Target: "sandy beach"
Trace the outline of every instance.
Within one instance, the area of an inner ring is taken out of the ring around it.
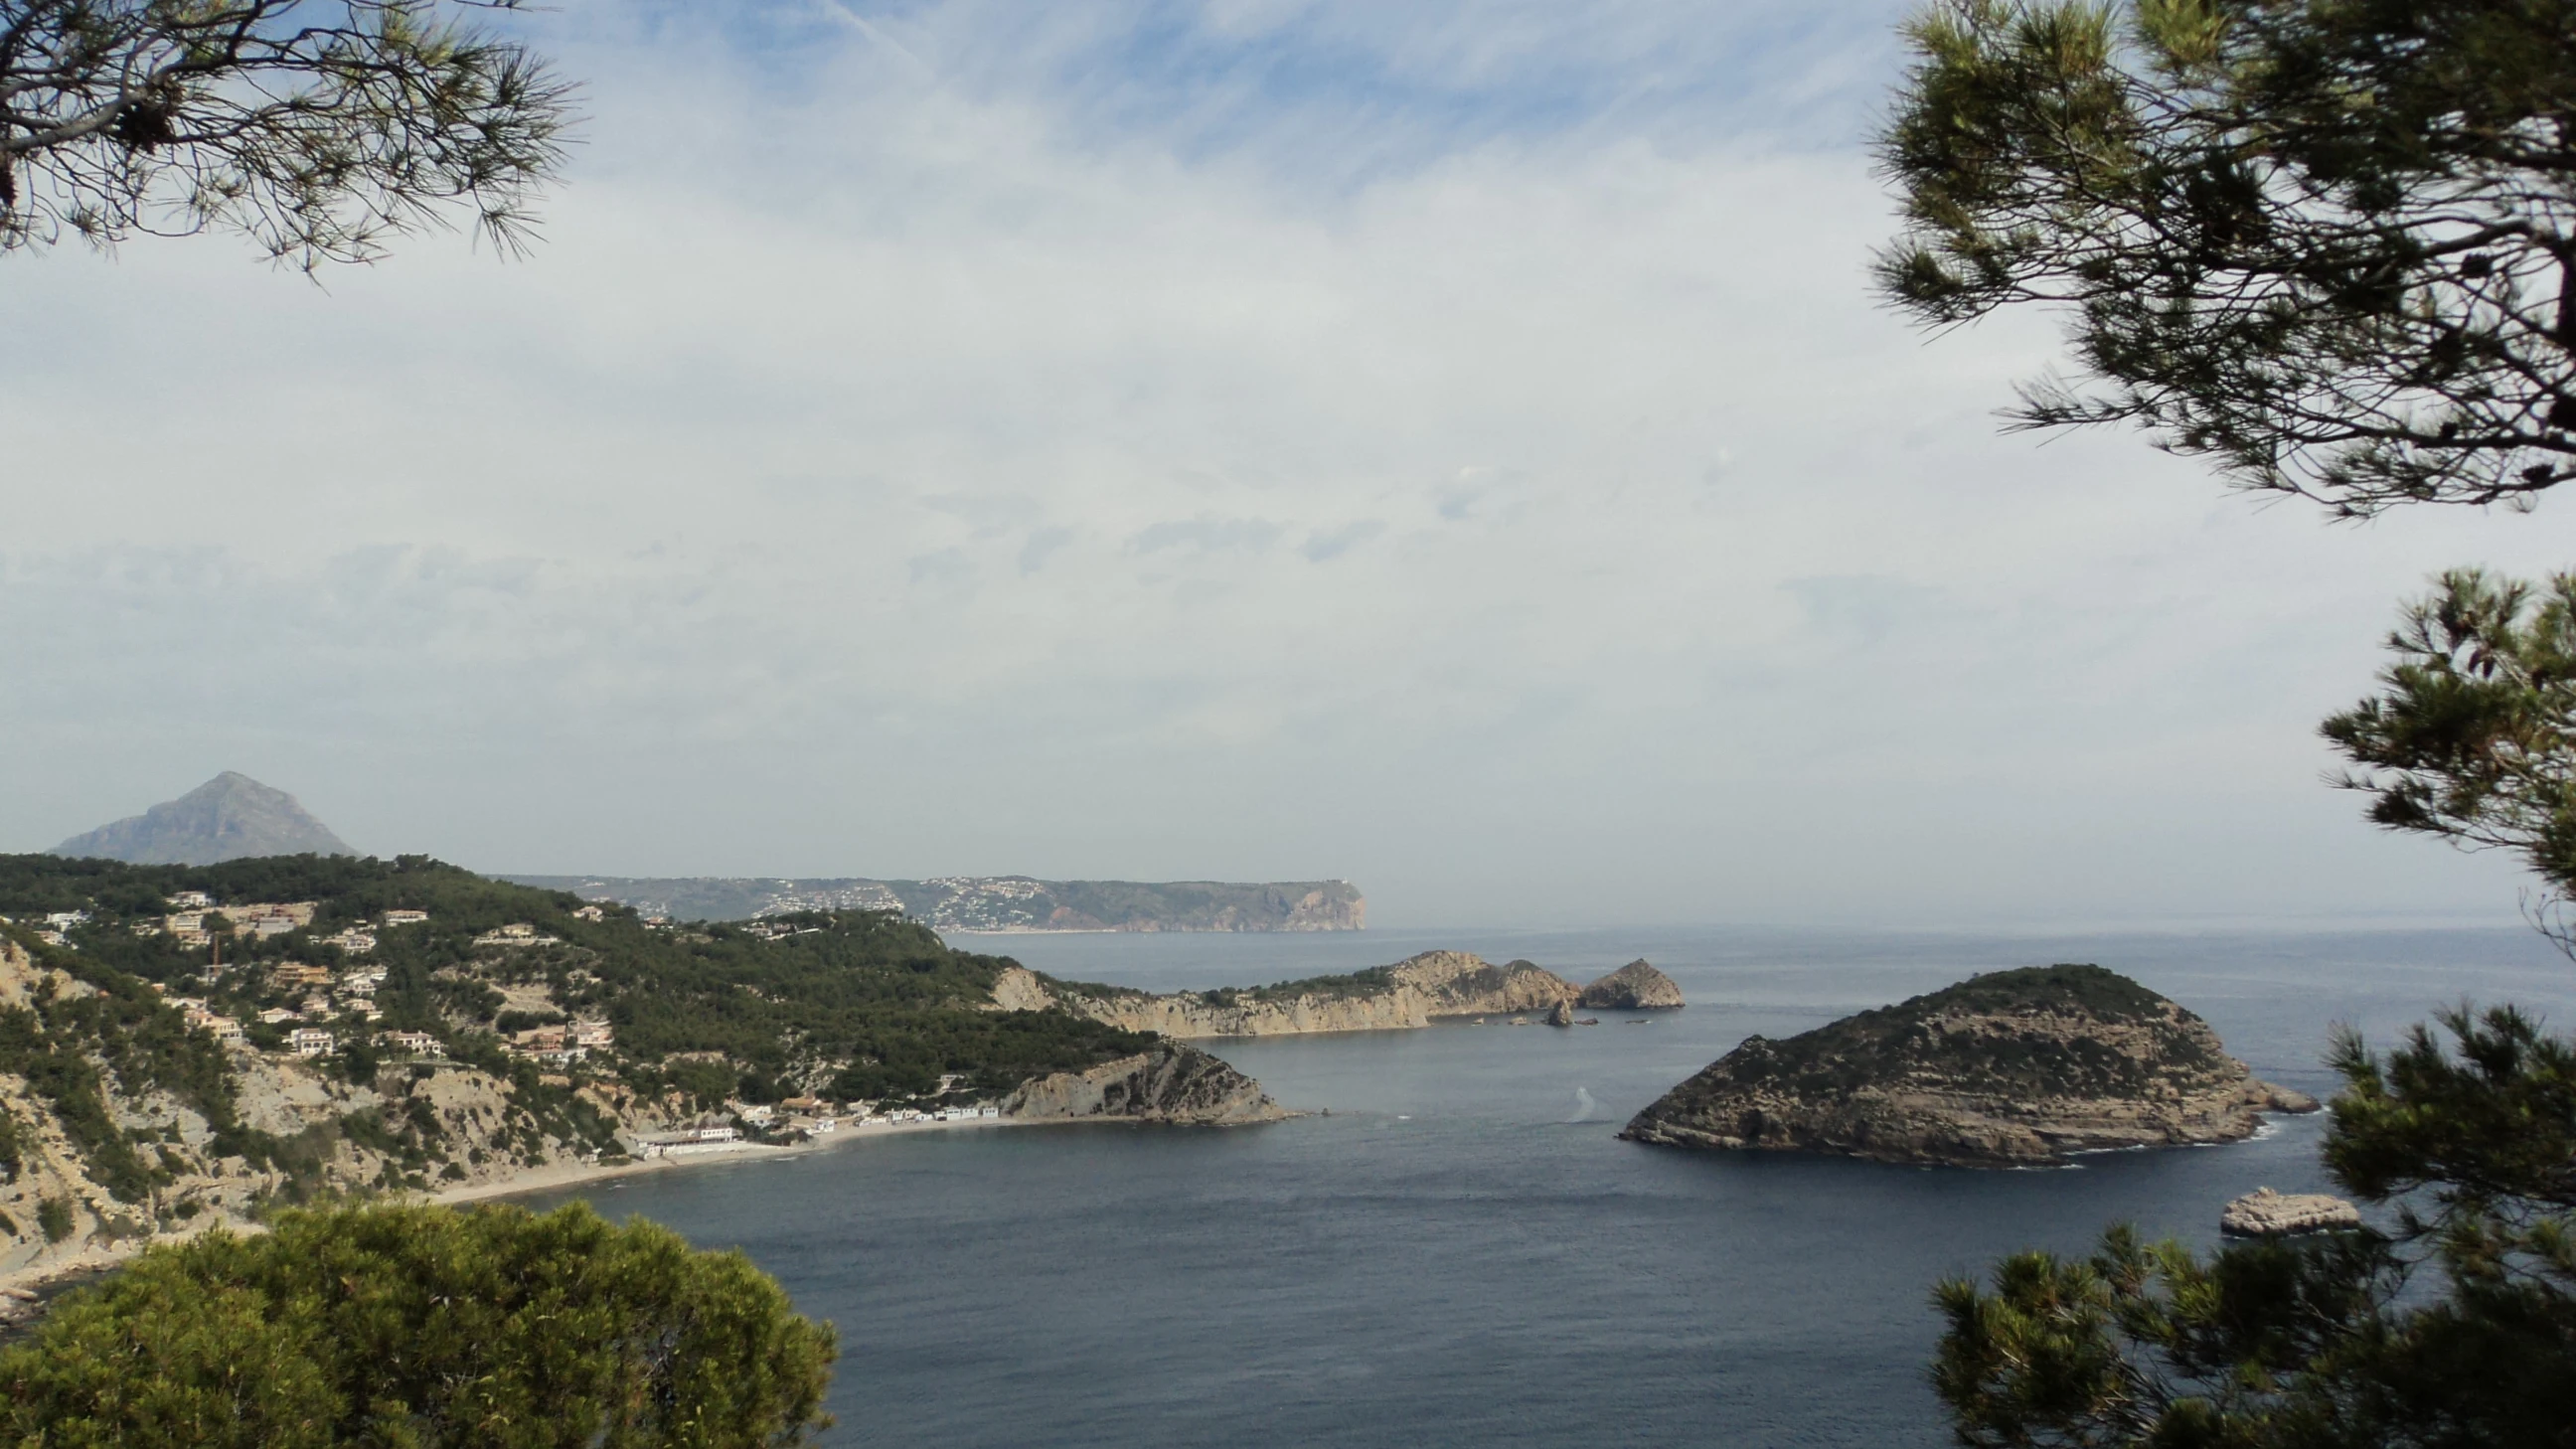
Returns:
[[[802,1143],[778,1145],[747,1143],[654,1158],[607,1164],[560,1162],[488,1182],[464,1184],[426,1194],[404,1194],[393,1200],[424,1201],[445,1205],[512,1197],[620,1177],[707,1165],[765,1160],[829,1150],[861,1142],[917,1133],[1058,1125],[1058,1119],[1022,1119],[997,1117],[846,1126]]]

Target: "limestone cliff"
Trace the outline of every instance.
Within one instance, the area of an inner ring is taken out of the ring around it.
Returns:
[[[0,1024],[8,1030],[8,1069],[0,1071],[0,1279],[32,1278],[111,1260],[152,1239],[252,1217],[266,1203],[322,1194],[498,1181],[533,1167],[583,1159],[594,1149],[566,1115],[533,1113],[504,1080],[471,1068],[446,1064],[427,1076],[388,1072],[373,1086],[353,1084],[313,1063],[217,1045],[180,1027],[173,1010],[139,994],[101,988],[39,961],[18,941],[0,937]],[[588,1098],[588,1118],[649,1118],[641,1103]]]
[[[1781,1041],[1753,1037],[1639,1113],[1621,1134],[1629,1140],[1697,1147],[1799,1150],[1901,1162],[1990,1167],[2048,1163],[2082,1150],[2233,1141],[2251,1135],[2265,1110],[2315,1111],[2314,1100],[2263,1083],[2230,1056],[2204,1021],[2163,997],[2098,966],[2056,966],[1993,973]]]
[[[1343,976],[1315,978],[1263,987],[1161,995],[1110,987],[1053,982],[1017,967],[1004,971],[993,989],[993,1002],[1004,1009],[1040,1010],[1055,1007],[1125,1029],[1181,1039],[1419,1028],[1444,1017],[1546,1012],[1580,996],[1576,985],[1525,960],[1495,965],[1469,953],[1433,950],[1389,966]]]
[[[1175,1043],[1161,1043],[1142,1053],[1081,1071],[1056,1073],[1025,1083],[1003,1102],[1004,1116],[1026,1120],[1124,1120],[1215,1125],[1235,1125],[1271,1121],[1294,1115],[1280,1108],[1254,1081],[1207,1052]]]
[[[1680,989],[1669,977],[1641,958],[1583,987],[1578,1004],[1584,1008],[1622,1010],[1680,1008],[1685,1004]]]

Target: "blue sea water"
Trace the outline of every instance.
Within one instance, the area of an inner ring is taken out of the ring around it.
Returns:
[[[842,1335],[828,1444],[943,1446],[1938,1445],[1949,1441],[1923,1371],[1938,1332],[1928,1288],[2025,1245],[2081,1252],[2114,1219],[2208,1243],[2222,1202],[2257,1186],[2320,1191],[2319,1117],[2283,1118],[2257,1140],[2222,1147],[2093,1155],[2066,1171],[1986,1172],[1640,1147],[1613,1136],[1628,1115],[1753,1032],[1784,1036],[1990,968],[2073,960],[2110,965],[2199,1011],[2262,1077],[2324,1096],[2333,1083],[2317,1063],[2333,1023],[2350,1022],[2382,1041],[2445,1002],[2514,1000],[2576,1022],[2576,968],[2526,932],[1992,938],[1679,930],[957,938],[1057,975],[1165,990],[1273,980],[1384,963],[1435,945],[1531,959],[1581,981],[1642,955],[1675,977],[1692,1005],[1680,1013],[1602,1013],[1597,1028],[1485,1027],[1206,1043],[1309,1118],[1243,1130],[1097,1126],[940,1132],[855,1142],[813,1155],[674,1170],[533,1200],[587,1196],[611,1216],[645,1215],[707,1246],[739,1246]]]

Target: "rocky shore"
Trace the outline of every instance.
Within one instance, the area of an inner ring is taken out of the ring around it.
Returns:
[[[2353,1203],[2327,1194],[2282,1194],[2267,1186],[2228,1202],[2221,1215],[2221,1232],[2229,1236],[2273,1237],[2358,1228],[2362,1225],[2358,1210]]]
[[[1021,1122],[1123,1120],[1201,1125],[1240,1125],[1280,1120],[1297,1114],[1284,1110],[1260,1088],[1260,1084],[1204,1051],[1166,1042],[1146,1052],[1079,1072],[1060,1072],[1026,1083],[1003,1102],[1004,1117]]]
[[[1804,1151],[1906,1163],[1999,1167],[2051,1164],[2088,1150],[2237,1141],[2254,1133],[2264,1113],[2316,1111],[2314,1100],[2260,1081],[2226,1052],[2206,1022],[2163,997],[2101,967],[2071,965],[1996,972],[1781,1041],[1752,1037],[1636,1115],[1621,1135],[1629,1140],[1686,1147]]]

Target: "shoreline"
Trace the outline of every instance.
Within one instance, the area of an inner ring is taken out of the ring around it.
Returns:
[[[831,1150],[863,1140],[875,1140],[923,1132],[1059,1125],[1055,1120],[1000,1117],[882,1124],[862,1128],[846,1127],[802,1143],[772,1145],[750,1143],[617,1163],[559,1162],[491,1182],[462,1184],[429,1193],[387,1194],[389,1200],[426,1203],[443,1206],[498,1199],[571,1187],[591,1182],[722,1163],[774,1160]]]
[[[830,1150],[852,1143],[920,1132],[1062,1125],[1057,1119],[1022,1119],[1005,1117],[881,1124],[864,1128],[845,1128],[803,1143],[772,1145],[749,1143],[729,1149],[611,1163],[560,1161],[487,1182],[467,1183],[430,1191],[404,1190],[376,1194],[362,1201],[451,1206],[545,1192],[628,1176],[728,1162],[763,1161]],[[0,1343],[26,1332],[60,1294],[110,1274],[151,1246],[182,1243],[217,1228],[245,1235],[265,1232],[265,1225],[253,1219],[224,1217],[204,1219],[178,1231],[158,1232],[108,1248],[88,1244],[63,1257],[32,1262],[0,1274]]]

